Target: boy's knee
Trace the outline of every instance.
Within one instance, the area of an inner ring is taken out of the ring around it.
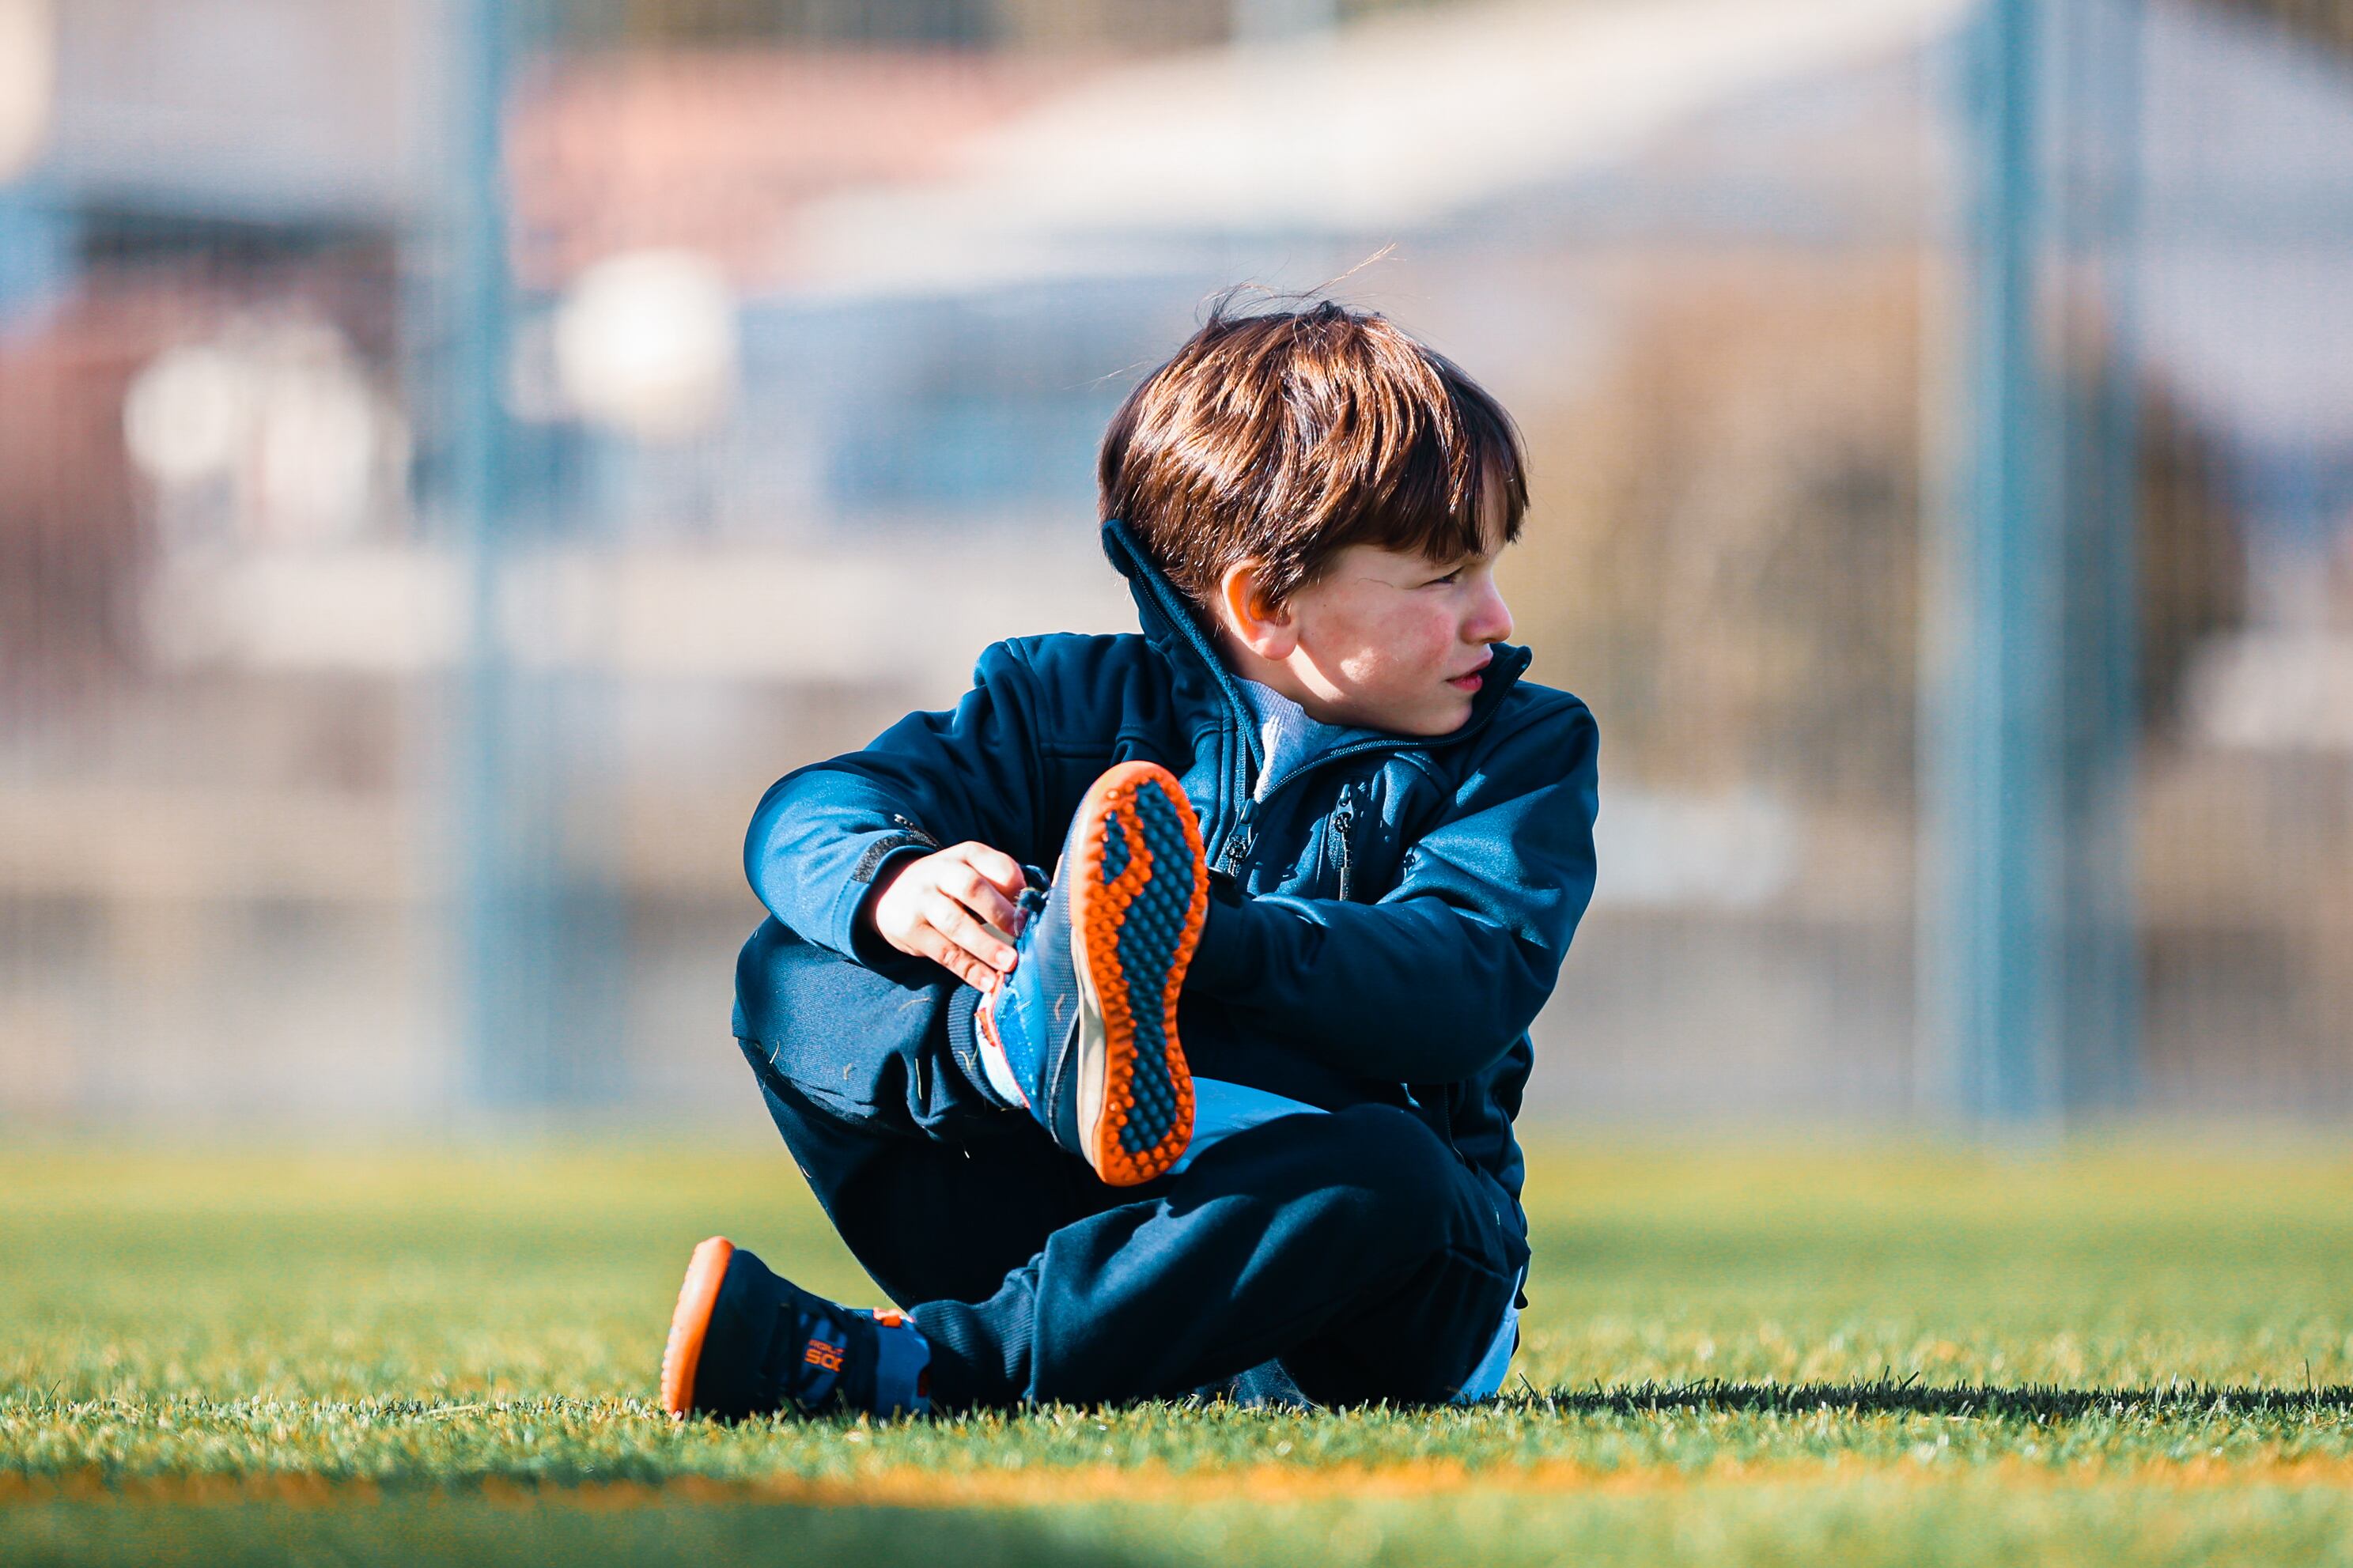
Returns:
[[[959,1037],[970,1037],[970,1016],[978,995],[938,973],[932,982],[918,984],[881,973],[809,942],[771,920],[745,945],[737,967],[737,1031],[756,1068],[826,1095],[862,1100],[902,1095],[909,1072],[924,1079],[934,1066],[944,1067]],[[919,1098],[927,1096],[931,1086],[918,1082]]]
[[[1405,1110],[1384,1105],[1359,1105],[1303,1121],[1314,1123],[1311,1168],[1324,1179],[1366,1194],[1363,1211],[1369,1226],[1387,1235],[1441,1240],[1455,1215],[1464,1172],[1455,1154],[1423,1123]]]

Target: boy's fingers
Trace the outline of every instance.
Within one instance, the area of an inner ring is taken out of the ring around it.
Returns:
[[[972,912],[945,893],[937,891],[928,912],[933,925],[975,960],[1008,972],[1013,964],[1015,953]]]
[[[917,956],[929,959],[953,970],[955,954],[952,943],[926,924],[910,932],[903,949]]]
[[[984,985],[990,972],[944,934],[927,924],[916,935],[915,944],[923,956],[929,958],[967,983],[979,986]]]
[[[1017,916],[1017,907],[974,868],[967,867],[962,875],[945,886],[945,889],[990,926],[1001,931],[1011,930]]]
[[[1027,879],[1020,864],[1008,855],[989,846],[976,841],[966,846],[965,862],[976,872],[1008,899],[1018,898],[1027,886]]]

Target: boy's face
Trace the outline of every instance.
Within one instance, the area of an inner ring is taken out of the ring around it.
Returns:
[[[1494,581],[1496,549],[1447,562],[1361,544],[1345,548],[1314,584],[1293,594],[1282,608],[1290,616],[1297,648],[1284,663],[1299,688],[1288,693],[1319,721],[1426,737],[1449,733],[1467,721],[1492,654],[1489,645],[1510,637],[1513,620]]]

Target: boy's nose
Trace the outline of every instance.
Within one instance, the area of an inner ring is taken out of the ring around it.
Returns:
[[[1513,616],[1499,590],[1490,584],[1465,626],[1465,641],[1484,644],[1508,640],[1514,628]]]

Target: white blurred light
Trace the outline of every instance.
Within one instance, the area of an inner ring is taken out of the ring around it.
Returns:
[[[347,366],[330,362],[292,367],[270,378],[259,412],[257,483],[260,513],[280,532],[338,537],[353,534],[365,523],[378,455],[378,417],[370,391]]]
[[[48,0],[0,0],[0,184],[13,180],[32,163],[46,137],[51,113],[56,47],[55,13]]]
[[[127,393],[124,412],[125,438],[132,457],[143,474],[163,489],[185,489],[232,471],[248,438],[254,399],[251,375],[241,358],[212,344],[195,344],[166,350],[139,374]]]
[[[339,541],[359,535],[396,489],[406,444],[406,429],[339,331],[322,322],[297,318],[230,322],[215,340],[164,351],[134,378],[123,404],[124,434],[132,459],[160,493],[166,532],[195,539],[221,536],[289,542]]]
[[[2228,748],[2291,752],[2353,752],[2353,637],[2327,632],[2258,629],[2204,639],[2195,651],[2187,679],[2188,707],[2199,732],[2212,744]]]
[[[733,391],[737,360],[736,308],[732,289],[719,268],[705,257],[683,250],[648,250],[610,258],[584,272],[557,316],[554,343],[557,375],[565,397],[584,416],[643,438],[680,439],[708,427],[724,413]]]
[[[1720,797],[1620,788],[1596,824],[1596,850],[1602,869],[1595,901],[1641,907],[1679,907],[1746,910],[1767,905],[1789,889],[1799,867],[1799,824],[1793,811],[1779,798],[1755,789]]]

